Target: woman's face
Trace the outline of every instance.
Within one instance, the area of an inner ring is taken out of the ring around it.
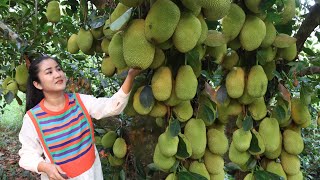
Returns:
[[[34,82],[35,87],[41,90],[45,93],[51,92],[55,92],[64,91],[66,87],[66,78],[65,74],[62,70],[58,63],[55,60],[51,59],[46,59],[39,63],[39,69],[38,78],[39,76],[40,83],[34,81],[33,84]]]

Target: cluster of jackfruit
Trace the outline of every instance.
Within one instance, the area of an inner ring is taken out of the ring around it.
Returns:
[[[3,94],[7,94],[9,91],[16,95],[18,91],[19,90],[23,92],[26,92],[28,76],[28,70],[26,66],[26,64],[19,64],[15,69],[15,74],[14,78],[7,76],[2,82],[2,90]]]

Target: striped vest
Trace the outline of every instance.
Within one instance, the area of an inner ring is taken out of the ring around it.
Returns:
[[[94,139],[93,125],[90,117],[78,94],[65,94],[66,102],[64,109],[59,112],[52,112],[44,107],[44,100],[27,112],[35,127],[42,145],[51,162],[61,167],[63,171],[67,173],[68,177],[72,178],[80,175],[92,167],[95,160],[95,150],[93,141]]]

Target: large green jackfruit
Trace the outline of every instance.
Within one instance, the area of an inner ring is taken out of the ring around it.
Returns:
[[[103,26],[97,28],[91,29],[90,30],[91,32],[94,38],[94,39],[98,40],[104,36],[103,31]]]
[[[260,120],[264,118],[267,114],[267,109],[264,99],[264,97],[260,97],[255,100],[250,104],[248,109],[251,115],[254,120]]]
[[[163,50],[157,47],[156,46],[154,58],[151,65],[148,67],[152,69],[156,69],[159,68],[163,63],[164,65],[165,59],[166,58],[164,53]]]
[[[222,156],[215,154],[211,153],[207,148],[204,155],[204,161],[206,168],[210,174],[219,174],[223,171],[224,165],[224,161],[222,157]]]
[[[270,47],[263,48],[258,50],[256,56],[256,57],[259,61],[260,64],[263,65],[267,63],[268,62],[274,61],[275,58],[277,53],[277,48],[269,46]]]
[[[201,163],[197,161],[193,161],[193,163],[192,161],[189,167],[189,171],[195,173],[199,174],[204,177],[208,179],[210,179],[210,177],[209,172],[208,172],[204,163]]]
[[[109,18],[110,20],[110,24],[114,22],[115,21],[129,9],[130,8],[122,3],[118,3],[116,7],[111,14]]]
[[[82,52],[87,53],[89,52],[93,44],[93,37],[90,31],[88,29],[88,31],[82,28],[81,27],[78,33],[77,40],[77,44],[79,48]]]
[[[226,136],[223,131],[220,131],[216,129],[212,128],[213,129],[209,129],[207,133],[207,141],[208,147],[211,152],[215,154],[221,155],[221,156],[225,154],[227,152],[228,148],[228,140]]]
[[[240,166],[245,165],[249,159],[251,155],[250,155],[248,151],[243,151],[245,152],[238,151],[236,147],[235,147],[233,142],[231,142],[229,150],[229,154],[228,155],[230,160],[234,163]]]
[[[303,180],[304,179],[303,175],[301,171],[298,171],[300,172],[294,175],[287,175],[287,180]]]
[[[162,43],[168,40],[173,34],[178,24],[180,17],[180,11],[177,5],[173,2],[169,0],[163,0],[159,1],[156,1],[151,7],[147,15],[145,22],[145,35],[147,39],[151,42],[158,44]]]
[[[192,146],[192,154],[191,158],[196,159],[198,159],[202,157],[205,151],[206,146],[207,142],[206,133],[206,128],[204,122],[200,119],[191,118],[186,124],[184,128],[184,133],[187,138],[190,142]]]
[[[296,2],[295,0],[286,0],[288,1],[284,1],[284,6],[283,10],[280,15],[281,16],[281,20],[280,24],[285,24],[292,20],[293,17],[295,16]]]
[[[259,7],[260,5],[261,0],[245,0],[244,2],[247,8],[254,13],[260,13],[261,11]]]
[[[10,91],[11,92],[15,95],[17,94],[19,87],[18,89],[18,85],[17,83],[14,79],[10,78],[6,78],[3,83],[2,86],[4,90],[4,94],[6,94]]]
[[[223,61],[224,56],[227,54],[227,44],[223,44],[223,45],[215,47],[209,47],[208,45],[207,49],[207,53],[214,58],[214,62],[218,64],[221,64]]]
[[[113,76],[115,72],[115,67],[110,57],[107,57],[103,58],[101,66],[101,72],[105,75],[109,77]]]
[[[201,34],[198,40],[197,45],[199,45],[203,43],[206,39],[208,34],[208,27],[206,22],[202,14],[199,14],[197,17],[199,20],[201,24]]]
[[[224,180],[225,178],[225,171],[222,171],[218,174],[210,174],[210,180]]]
[[[295,59],[297,55],[297,50],[296,43],[293,43],[293,44],[286,48],[279,48],[279,50],[278,55],[284,59],[288,61],[291,61]]]
[[[246,84],[243,95],[239,98],[238,97],[238,101],[242,104],[246,105],[250,104],[257,99],[253,97],[248,94],[247,86]],[[247,81],[246,83],[247,84]]]
[[[176,116],[177,117],[179,121],[184,122],[188,120],[192,117],[193,113],[193,109],[191,104],[189,100],[185,101],[183,101],[177,105],[173,107],[173,111]]]
[[[261,44],[266,35],[266,27],[264,22],[259,18],[255,16],[248,15],[242,28],[239,37],[240,41],[242,46],[245,50],[250,51],[257,49]]]
[[[144,31],[145,31],[145,21],[142,19],[136,19],[131,21],[131,23],[128,28],[125,32],[123,38],[123,53],[126,64],[130,67],[137,68],[145,69],[149,67],[154,59],[155,49],[154,45],[147,41]]]
[[[152,109],[154,105],[154,100],[153,103],[148,107],[144,107],[142,103],[141,105],[140,98],[141,92],[145,86],[141,86],[143,87],[139,87],[135,93],[133,97],[133,104],[134,110],[138,113],[142,115],[147,115]]]
[[[102,144],[104,148],[108,148],[112,147],[117,137],[117,133],[114,131],[110,131],[108,132],[103,136],[101,140],[101,144]]]
[[[188,9],[196,16],[198,16],[199,15],[201,11],[201,7],[197,1],[191,0],[181,0],[182,4]]]
[[[240,67],[235,67],[227,74],[226,81],[226,86],[228,95],[232,98],[238,98],[242,96],[244,91],[245,85],[245,74],[244,70]]]
[[[160,101],[164,101],[168,99],[169,99],[170,96],[172,91],[172,76],[171,69],[168,67],[164,66],[157,69],[154,74],[151,81],[151,86],[153,94],[156,100]]]
[[[182,100],[177,97],[175,87],[175,80],[172,80],[172,88],[173,86],[172,91],[170,97],[168,100],[164,101],[165,104],[169,106],[175,106],[182,102]]]
[[[285,151],[291,154],[296,155],[300,154],[303,151],[304,147],[304,143],[302,138],[300,134],[296,132],[289,129],[288,129],[283,132],[283,144]]]
[[[273,118],[271,118],[265,117],[261,122],[259,126],[259,131],[258,131],[262,138],[265,144],[266,150],[266,151],[271,152],[275,151],[279,146],[280,136],[280,132],[279,125],[277,120]]]
[[[261,97],[265,94],[267,90],[268,80],[266,75],[261,65],[256,65],[252,67],[251,68],[249,72],[246,86],[249,95],[256,98]]]
[[[208,30],[208,34],[204,42],[204,44],[210,47],[217,47],[227,43],[227,41],[224,34],[222,32],[215,30]]]
[[[48,4],[48,5],[46,9],[46,16],[48,21],[53,23],[57,23],[60,19],[61,15],[60,10],[60,6],[59,1],[50,1]]]
[[[265,21],[266,29],[266,35],[262,42],[261,43],[261,47],[265,48],[271,46],[273,43],[276,37],[276,35],[277,31],[276,31],[275,27],[272,22],[268,21]]]
[[[242,128],[240,128],[233,132],[232,138],[232,142],[237,150],[241,152],[247,151],[249,149],[251,142],[252,136],[251,131],[246,131]]]
[[[227,55],[226,53],[223,59],[223,61],[221,65],[221,66],[225,68],[225,69],[232,70],[233,67],[237,65],[239,61],[239,57],[236,51],[232,50],[228,52],[227,51]]]
[[[244,12],[241,7],[234,3],[231,3],[230,9],[227,15],[223,17],[222,22],[222,31],[226,38],[228,42],[236,38],[239,34],[245,21],[245,18],[246,16]]]
[[[25,85],[27,84],[28,76],[29,76],[27,66],[26,68],[26,64],[21,64],[17,66],[16,69],[15,75],[15,79],[18,85]]]
[[[110,40],[107,38],[103,38],[101,42],[101,48],[103,52],[107,55],[109,55],[109,50]]]
[[[283,145],[282,140],[282,135],[280,132],[279,143],[278,148],[274,151],[269,151],[266,149],[264,153],[265,157],[269,159],[277,159],[280,155],[283,149],[282,146]]]
[[[189,100],[193,98],[196,94],[198,83],[197,79],[195,75],[191,66],[189,65],[183,65],[179,67],[176,77],[175,86],[175,92],[177,97],[182,100]]]
[[[156,167],[161,168],[159,169],[164,170],[166,171],[170,169],[174,164],[176,160],[177,159],[173,156],[171,157],[167,157],[162,154],[159,147],[159,144],[157,144],[155,148],[155,150],[153,156],[153,161]]]
[[[311,119],[311,117],[310,113],[308,109],[308,106],[303,103],[299,98],[292,98],[291,103],[291,116],[294,122],[299,125],[304,123],[310,119]]]
[[[72,54],[74,54],[78,52],[79,50],[79,48],[77,42],[77,34],[72,34],[69,38],[67,44],[67,51],[71,53]]]
[[[189,12],[186,12],[182,13],[179,21],[172,37],[173,43],[177,50],[183,53],[187,52],[193,49],[196,45],[200,37],[201,33],[201,23],[199,19],[191,13]]]
[[[108,48],[108,52],[111,59],[116,68],[121,69],[126,67],[127,65],[124,58],[123,51],[123,39],[122,32],[116,32],[118,33],[114,34],[109,44]]]
[[[167,106],[162,102],[157,101],[150,112],[149,115],[153,117],[164,117],[166,115],[167,111]]]
[[[122,158],[126,155],[127,151],[127,145],[124,139],[119,137],[119,138],[116,139],[113,145],[113,151],[114,155],[118,158]]]
[[[168,130],[168,129],[158,137],[158,143],[159,149],[161,153],[162,154],[167,157],[169,157],[173,156],[177,153],[179,140],[178,136],[173,137]]]
[[[300,161],[298,156],[290,154],[283,150],[281,153],[280,158],[282,166],[287,175],[294,175],[299,173],[300,169]]]
[[[231,1],[221,0],[198,0],[199,4],[202,6],[204,15],[207,19],[211,21],[215,21],[220,19],[227,15],[229,11],[231,5]]]
[[[281,164],[274,161],[272,161],[268,163],[267,166],[266,171],[276,174],[284,178],[285,179],[287,179],[286,173],[285,173]]]
[[[136,7],[140,5],[145,1],[143,0],[120,0],[120,2],[129,7]]]
[[[278,48],[286,48],[296,43],[297,39],[296,38],[291,36],[287,34],[281,33],[279,33],[276,37],[272,45]]]

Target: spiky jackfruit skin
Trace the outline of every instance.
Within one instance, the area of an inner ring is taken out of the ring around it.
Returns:
[[[197,45],[201,45],[200,44],[204,43],[205,39],[206,40],[208,33],[208,27],[206,22],[202,14],[199,14],[197,17],[199,20],[201,24],[201,34],[198,40]]]
[[[115,68],[116,69],[113,63],[112,62],[110,57],[106,57],[104,58],[103,58],[101,66],[101,72],[105,75],[109,77],[113,76],[115,72]]]
[[[120,0],[121,3],[129,7],[136,7],[142,4],[144,0]]]
[[[223,170],[224,166],[224,162],[223,158],[219,155],[214,154],[209,151],[207,148],[204,155],[204,161],[206,168],[210,174],[220,174]]]
[[[169,99],[170,96],[172,91],[172,76],[171,69],[168,67],[164,66],[157,69],[154,74],[151,81],[151,85],[153,94],[156,100],[160,101],[164,101],[168,99]]]
[[[204,177],[208,179],[210,179],[210,177],[209,172],[208,172],[204,163],[201,163],[197,161],[193,161],[193,163],[192,161],[189,167],[189,171],[195,173],[199,174]]]
[[[173,107],[173,111],[174,113],[177,117],[179,121],[184,122],[188,120],[192,117],[193,113],[193,109],[191,104],[189,100],[185,101],[183,101],[177,105]]]
[[[279,33],[276,37],[272,45],[278,48],[285,48],[289,47],[294,44],[295,44],[297,40],[296,38],[291,36],[287,34],[281,33]]]
[[[209,47],[208,45],[207,49],[207,53],[214,58],[214,62],[218,64],[221,64],[225,55],[226,53],[227,55],[227,44],[223,44],[223,45],[215,47]]]
[[[175,86],[175,92],[177,97],[182,100],[188,100],[192,99],[195,95],[197,90],[198,82],[196,77],[191,66],[189,65],[183,65],[179,67],[176,77]]]
[[[236,51],[232,50],[230,51],[224,56],[223,61],[221,65],[223,67],[226,69],[230,70],[237,65],[239,61],[239,57]]]
[[[191,118],[186,124],[184,128],[184,133],[187,138],[190,142],[192,146],[192,154],[191,158],[196,159],[198,159],[202,157],[205,151],[206,146],[207,142],[206,133],[206,128],[204,122],[200,119]]]
[[[29,76],[27,66],[26,68],[26,64],[21,64],[17,66],[16,69],[15,75],[15,79],[18,85],[25,85],[27,84],[28,76]]]
[[[210,174],[210,180],[224,180],[225,178],[225,171],[223,171],[218,174]]]
[[[299,154],[303,151],[304,147],[304,143],[302,138],[301,135],[296,132],[289,129],[288,129],[283,132],[283,144],[284,148],[286,151],[287,152],[294,155],[298,155]]]
[[[212,128],[213,129],[209,129],[207,133],[207,141],[208,147],[211,152],[215,154],[221,155],[221,156],[225,154],[227,152],[228,148],[228,140],[226,136],[223,131],[220,131],[216,129]]]
[[[245,74],[244,70],[240,67],[235,67],[227,74],[226,81],[226,86],[228,95],[232,98],[238,98],[242,96],[244,91],[245,85]]]
[[[239,35],[239,37],[241,44],[244,49],[248,51],[252,51],[258,48],[261,44],[266,35],[266,27],[264,22],[259,18],[255,16],[248,15],[243,26]]]
[[[252,136],[255,136],[257,138],[259,149],[260,147],[260,151],[258,152],[254,152],[250,150],[249,151],[250,154],[255,155],[259,155],[263,153],[264,153],[265,149],[265,145],[263,140],[260,134],[254,129],[252,129],[251,132],[252,132]]]
[[[283,150],[281,153],[280,158],[282,166],[287,175],[294,175],[299,173],[300,169],[300,161],[298,156],[290,154]]]
[[[230,9],[227,15],[223,17],[222,22],[222,31],[226,38],[228,42],[236,38],[239,34],[245,21],[246,16],[244,12],[241,7],[234,3],[231,3]]]
[[[201,7],[198,2],[197,2],[193,0],[181,0],[182,4],[188,9],[196,16],[198,16],[199,15],[201,11]]]
[[[260,13],[259,5],[260,5],[261,0],[245,0],[244,2],[247,8],[251,11],[255,13]]]
[[[117,138],[117,133],[114,131],[110,131],[108,132],[103,136],[101,140],[101,144],[102,144],[104,148],[110,148],[112,147],[114,143]]]
[[[109,20],[110,18],[110,24],[117,20],[117,19],[129,9],[130,8],[122,3],[118,3],[116,7],[111,14]]]
[[[156,46],[154,58],[151,65],[148,67],[152,69],[156,69],[159,68],[163,63],[164,65],[165,59],[165,55],[162,49],[161,49],[157,47]]]
[[[168,129],[158,137],[158,143],[159,149],[162,155],[169,157],[173,156],[177,153],[179,140],[178,136],[173,137],[172,135],[171,137],[170,130],[169,132]]]
[[[287,180],[303,180],[304,179],[303,175],[301,171],[300,170],[297,174],[293,175],[287,175]]]
[[[248,75],[247,83],[246,87],[249,95],[256,98],[261,97],[265,94],[267,90],[268,80],[266,75],[261,65],[256,65],[252,67],[251,68]]]
[[[280,155],[283,149],[282,145],[283,145],[282,141],[283,137],[282,139],[282,135],[280,132],[279,143],[278,148],[274,151],[268,151],[268,149],[265,150],[264,155],[266,158],[271,159],[277,159]]]
[[[148,41],[158,44],[162,43],[168,40],[173,34],[178,24],[181,14],[179,9],[177,5],[173,2],[169,0],[162,0],[160,1],[156,1],[151,7],[147,15],[145,22],[145,35]]]
[[[211,21],[215,21],[220,19],[227,15],[229,11],[231,5],[231,1],[223,0],[199,0],[198,4],[199,3],[201,5],[203,9],[204,15],[207,19]]]
[[[157,167],[162,170],[166,171],[170,169],[174,164],[176,160],[177,159],[173,156],[169,157],[164,156],[161,152],[159,146],[159,144],[157,144],[155,148],[154,154],[153,157],[153,161],[156,167]]]
[[[286,48],[279,48],[279,56],[288,61],[291,61],[295,59],[297,55],[297,50],[296,43],[293,43],[293,44]]]
[[[289,22],[295,15],[295,12],[296,4],[295,0],[286,0],[288,1],[284,1],[284,9],[282,13],[280,14],[281,18],[281,20],[280,24],[285,24]]]
[[[54,23],[55,23],[59,22],[61,15],[60,10],[60,6],[59,1],[50,1],[48,4],[48,5],[46,9],[46,16],[48,21]]]
[[[124,139],[122,138],[117,138],[114,143],[113,146],[113,151],[114,155],[118,158],[122,158],[126,155],[127,151],[127,145]]]
[[[107,55],[109,55],[109,50],[108,50],[110,42],[110,40],[106,38],[103,38],[101,44],[101,48],[103,52]]]
[[[257,60],[259,57],[259,63],[263,65],[274,60],[276,56],[277,52],[277,48],[270,46],[265,48],[259,49],[257,52],[257,56],[256,54]]]
[[[122,32],[116,32],[118,33],[114,34],[109,44],[108,49],[109,55],[112,61],[116,68],[121,69],[125,68],[127,65],[124,58],[123,51],[123,39]]]
[[[162,102],[157,101],[152,109],[149,114],[150,116],[155,117],[164,117],[167,113],[167,106]]]
[[[280,132],[279,125],[277,120],[273,118],[271,118],[265,117],[261,122],[259,126],[259,131],[258,131],[262,138],[265,144],[266,150],[266,151],[271,152],[275,151],[278,148],[280,139]]]
[[[133,97],[133,107],[136,112],[142,115],[147,115],[152,109],[154,105],[154,103],[149,107],[145,107],[141,104],[140,100],[140,96],[141,92],[145,86],[141,86],[143,87],[139,87],[135,93]]]
[[[77,42],[77,34],[72,34],[68,40],[67,45],[67,51],[71,53],[72,54],[74,54],[78,52],[79,50],[79,48]]]
[[[234,163],[241,166],[242,165],[246,164],[246,163],[249,159],[251,155],[250,155],[248,151],[243,151],[245,152],[238,151],[236,147],[235,147],[233,142],[231,142],[229,150],[229,154],[228,155],[230,160]]]
[[[247,151],[249,149],[252,137],[252,135],[250,131],[244,131],[243,127],[233,132],[232,139],[234,145],[237,150],[241,152]]]
[[[131,21],[131,23],[128,28],[125,32],[123,38],[123,53],[126,64],[130,67],[136,68],[147,69],[151,64],[154,58],[155,50],[155,46],[148,41],[145,37],[145,21],[142,19],[136,19]]]
[[[285,173],[281,164],[274,161],[270,161],[272,162],[269,162],[267,166],[266,171],[276,174],[284,178],[285,179],[287,179],[286,173]]]
[[[265,21],[266,31],[266,35],[262,42],[260,46],[264,48],[268,47],[272,45],[276,37],[276,35],[277,31],[276,31],[275,27],[272,22],[268,21]]]
[[[200,37],[201,33],[201,23],[198,18],[191,13],[189,12],[186,12],[182,13],[179,21],[172,37],[173,43],[177,50],[183,53],[187,52],[193,49],[196,45]]]
[[[239,98],[238,99],[239,103],[246,105],[248,105],[252,103],[252,102],[256,100],[257,99],[253,97],[248,94],[247,86],[246,84],[243,95]]]
[[[291,116],[294,122],[299,125],[304,123],[310,119],[311,119],[311,117],[310,113],[308,109],[308,106],[303,103],[299,98],[292,98],[291,103]]]
[[[163,102],[168,106],[175,106],[182,102],[182,100],[177,97],[175,89],[175,80],[172,80],[172,88],[173,86],[171,94],[169,99]]]
[[[250,112],[253,119],[256,120],[260,120],[264,118],[267,114],[267,109],[264,99],[264,97],[259,97],[261,98],[258,98],[250,104],[248,109],[249,109]]]
[[[85,30],[82,28],[81,27],[78,33],[77,40],[77,44],[80,50],[85,53],[89,52],[92,46],[93,42],[93,37],[90,31]]]

